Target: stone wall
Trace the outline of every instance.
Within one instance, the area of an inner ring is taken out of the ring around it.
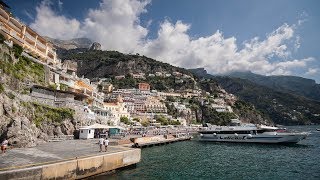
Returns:
[[[119,168],[131,165],[138,163],[141,159],[141,149],[130,149],[128,150],[123,150],[119,152],[107,154],[104,154],[96,156],[83,158],[79,158],[62,162],[54,163],[46,165],[40,165],[33,167],[14,170],[0,171],[0,179],[15,179],[26,180],[59,179],[80,179],[99,174],[110,171],[115,170]]]

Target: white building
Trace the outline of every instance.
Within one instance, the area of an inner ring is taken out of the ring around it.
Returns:
[[[81,127],[79,128],[80,132],[79,137],[81,139],[93,139],[94,137],[94,129],[89,127],[89,126],[87,127]]]

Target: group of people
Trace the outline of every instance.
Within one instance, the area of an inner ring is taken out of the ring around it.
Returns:
[[[100,138],[98,143],[100,148],[100,152],[103,152],[103,148],[106,153],[107,149],[107,148],[109,144],[109,142],[108,138],[103,139],[105,138]]]
[[[6,151],[8,145],[8,141],[9,140],[5,139],[4,140],[1,144],[1,149],[3,155]]]

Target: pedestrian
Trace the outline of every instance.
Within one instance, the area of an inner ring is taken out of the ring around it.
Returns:
[[[107,151],[107,149],[109,142],[108,138],[107,137],[104,141],[105,151]]]
[[[2,153],[6,153],[6,150],[8,145],[8,141],[9,140],[5,139],[4,140],[1,144],[1,149]]]
[[[99,142],[100,152],[102,152],[103,147],[104,143],[104,139],[102,137],[100,138],[98,144]]]

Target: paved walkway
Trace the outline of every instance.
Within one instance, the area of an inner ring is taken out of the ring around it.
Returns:
[[[99,152],[99,146],[97,143],[98,140],[67,140],[69,141],[57,142],[51,142],[47,143],[31,148],[20,148],[10,149],[4,154],[0,154],[0,171],[17,168],[37,165],[44,164],[61,161],[78,158],[81,157],[98,155],[104,153],[109,153],[118,152],[129,149],[128,147],[120,146],[108,146],[108,152]]]

